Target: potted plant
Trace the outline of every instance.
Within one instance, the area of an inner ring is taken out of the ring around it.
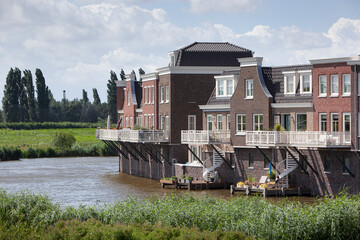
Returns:
[[[185,183],[186,176],[183,174],[180,176],[180,181],[181,183]]]
[[[190,183],[193,179],[193,177],[192,176],[188,176],[187,178],[186,176],[186,183]]]

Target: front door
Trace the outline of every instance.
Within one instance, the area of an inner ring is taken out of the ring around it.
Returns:
[[[290,114],[282,114],[281,117],[281,124],[285,130],[290,131],[291,129],[291,118]]]

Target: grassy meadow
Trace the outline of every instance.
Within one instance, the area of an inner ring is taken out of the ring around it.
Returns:
[[[12,146],[14,147],[18,147],[23,150],[29,147],[36,148],[44,148],[53,147],[53,142],[52,144],[53,137],[56,132],[70,132],[74,135],[77,144],[82,145],[88,145],[97,144],[101,142],[95,138],[95,128],[73,128],[71,129],[46,129],[24,130],[0,129],[0,147],[8,147]]]

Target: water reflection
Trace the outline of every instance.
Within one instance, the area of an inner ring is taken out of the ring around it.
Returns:
[[[188,190],[173,190],[169,188],[161,189],[159,181],[123,174],[118,172],[118,158],[114,157],[79,157],[77,158],[57,158],[25,159],[17,161],[0,162],[0,188],[3,188],[10,192],[30,191],[36,193],[43,193],[52,198],[54,202],[57,202],[65,206],[70,205],[74,206],[85,205],[92,205],[96,204],[101,205],[123,200],[127,197],[147,198],[153,196],[160,196],[174,194],[189,194]],[[196,196],[202,196],[209,195],[215,197],[227,199],[239,196],[239,194],[233,195],[226,189],[219,190],[197,191],[190,191]],[[309,202],[313,202],[313,198],[295,198],[295,201]],[[272,201],[282,201],[283,197],[269,199]]]

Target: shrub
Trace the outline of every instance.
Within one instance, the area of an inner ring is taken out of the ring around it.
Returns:
[[[72,147],[72,145],[77,141],[71,132],[60,132],[54,134],[53,142],[55,147],[62,149],[68,149]]]

